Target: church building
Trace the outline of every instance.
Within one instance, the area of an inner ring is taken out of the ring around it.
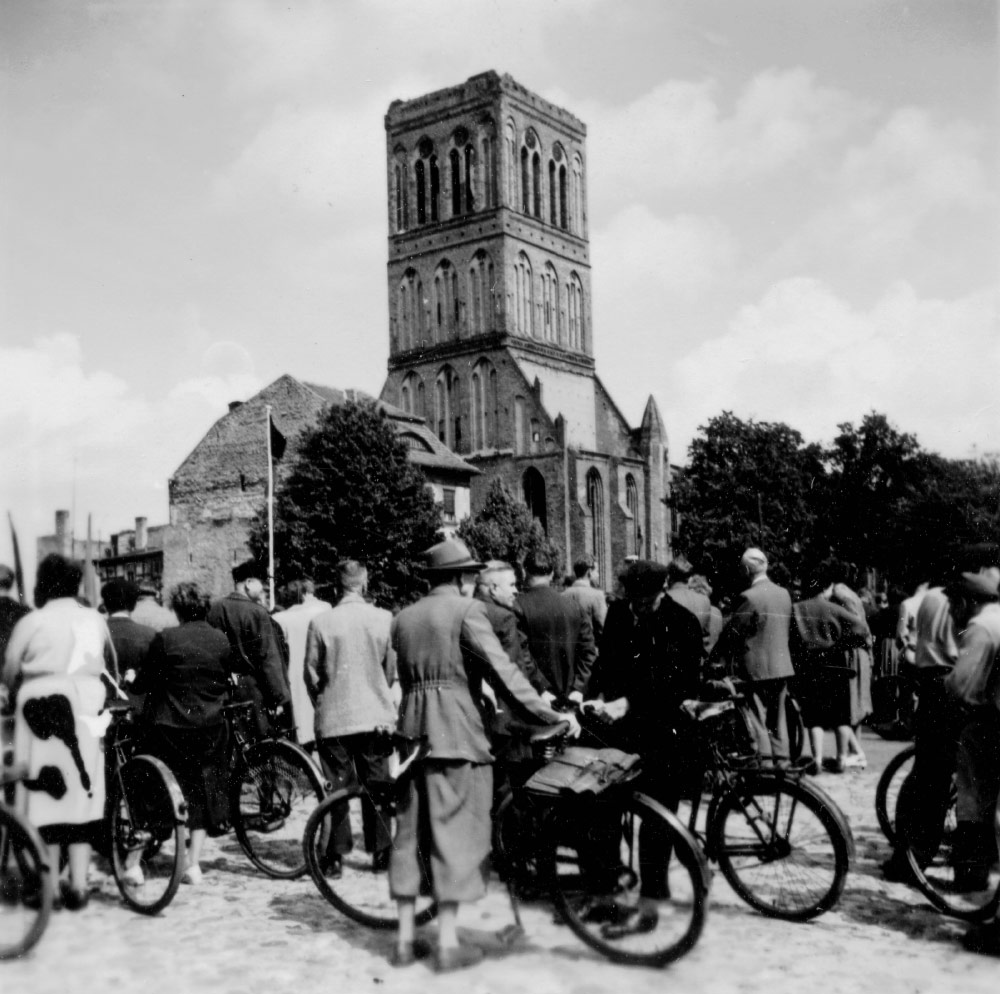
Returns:
[[[453,87],[390,105],[385,118],[388,209],[389,360],[381,399],[424,419],[440,441],[481,472],[472,479],[472,512],[479,511],[492,478],[500,475],[524,500],[563,555],[566,569],[585,552],[596,557],[603,586],[610,588],[614,574],[627,555],[666,561],[670,558],[669,466],[666,433],[653,397],[648,398],[640,427],[631,428],[597,376],[594,359],[588,227],[586,127],[578,118],[524,88],[509,76],[487,71]]]

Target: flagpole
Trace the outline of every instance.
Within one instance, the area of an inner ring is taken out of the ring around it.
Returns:
[[[267,498],[268,516],[268,567],[269,589],[269,602],[272,610],[275,604],[274,563],[274,545],[273,532],[274,528],[273,507],[273,494],[274,488],[271,437],[272,430],[271,415],[271,405],[266,405],[267,428],[266,432],[267,440],[267,452],[268,488]]]

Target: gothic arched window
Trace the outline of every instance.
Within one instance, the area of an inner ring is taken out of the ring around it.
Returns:
[[[590,532],[589,537],[591,545],[590,551],[595,558],[601,578],[608,576],[607,570],[605,510],[604,487],[600,472],[595,468],[591,468],[586,475],[586,484],[587,506],[590,518]]]
[[[639,494],[635,479],[632,474],[627,474],[625,478],[626,496],[626,507],[632,518],[627,522],[626,537],[626,555],[640,555],[641,520],[639,510]]]
[[[529,467],[523,474],[522,481],[523,499],[533,518],[537,518],[542,526],[543,530],[547,533],[547,507],[545,481],[540,472],[535,467]]]

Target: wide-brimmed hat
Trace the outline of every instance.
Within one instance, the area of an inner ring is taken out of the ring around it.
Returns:
[[[474,558],[465,543],[458,539],[452,538],[441,542],[426,550],[422,555],[423,563],[421,568],[424,573],[433,574],[455,572],[478,572],[485,568],[485,563],[479,561]]]
[[[963,595],[973,601],[982,602],[997,600],[1000,589],[1000,583],[995,575],[988,573],[982,573],[962,572],[955,582],[954,587],[959,594]]]

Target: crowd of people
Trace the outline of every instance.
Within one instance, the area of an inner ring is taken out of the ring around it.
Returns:
[[[441,972],[477,963],[482,952],[457,940],[458,907],[483,895],[496,799],[531,765],[515,725],[567,723],[571,737],[581,734],[580,716],[608,743],[643,756],[643,790],[675,810],[695,768],[682,703],[708,693],[741,691],[758,750],[779,765],[790,760],[789,694],[797,700],[810,745],[809,773],[837,774],[866,763],[857,729],[872,712],[872,672],[893,677],[919,702],[914,724],[918,758],[898,809],[930,847],[938,844],[952,771],[957,769],[962,871],[975,884],[998,855],[994,830],[1000,831],[1000,604],[1000,556],[995,545],[969,550],[898,609],[851,587],[846,570],[832,562],[819,565],[794,594],[771,578],[766,553],[750,547],[741,556],[742,592],[721,603],[708,579],[681,555],[668,564],[633,559],[624,564],[608,597],[592,557],[580,558],[566,582],[557,581],[554,558],[543,548],[530,552],[522,564],[478,560],[459,539],[450,538],[428,549],[420,563],[430,591],[396,613],[370,604],[366,564],[349,559],[338,566],[336,604],[317,599],[311,578],[284,587],[282,609],[267,609],[262,565],[252,560],[233,569],[234,592],[212,603],[192,582],[171,590],[168,608],[124,578],[103,586],[101,612],[80,603],[80,566],[55,554],[39,563],[33,612],[0,595],[2,678],[15,758],[28,766],[16,800],[50,845],[68,847],[68,876],[60,887],[63,906],[85,907],[91,847],[99,840],[105,803],[101,742],[109,690],[128,697],[145,727],[144,749],[162,758],[176,775],[190,806],[185,882],[199,884],[204,838],[227,831],[224,702],[251,701],[261,733],[288,735],[313,752],[333,787],[361,785],[390,775],[379,735],[390,728],[426,742],[426,751],[398,804],[395,836],[374,804],[363,809],[363,844],[398,905],[400,926],[392,956],[398,966],[430,954]],[[622,909],[609,926],[620,936],[655,926],[656,874],[649,874],[637,905]],[[336,877],[355,842],[345,808],[325,844],[323,871]],[[416,898],[431,893],[439,907],[438,945],[431,951],[414,934]],[[1000,952],[1000,931],[995,923],[970,932],[969,947]],[[14,573],[0,566],[0,594],[10,593]],[[827,731],[833,731],[836,756],[823,761]],[[904,873],[897,856],[884,867],[889,877]]]

